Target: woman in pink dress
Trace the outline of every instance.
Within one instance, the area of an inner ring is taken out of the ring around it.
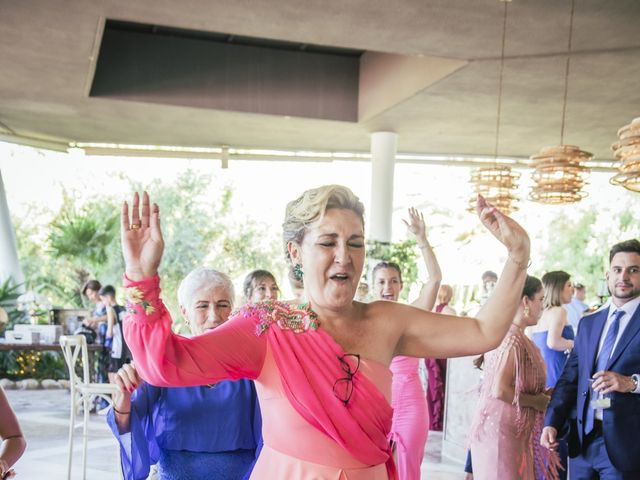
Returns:
[[[427,372],[427,393],[426,397],[429,417],[429,430],[436,431],[443,431],[446,375],[447,360],[444,358],[425,358],[425,365]],[[453,290],[451,286],[442,284],[437,294],[438,302],[434,310],[437,313],[442,313],[452,315],[456,315],[455,310],[448,305],[452,298],[453,294]]]
[[[527,276],[518,310],[509,331],[499,347],[484,356],[484,377],[481,388],[478,408],[471,428],[470,439],[474,480],[504,479],[517,480],[533,480],[537,478],[556,479],[559,460],[556,453],[542,448],[538,441],[542,428],[543,416],[550,398],[545,388],[546,374],[545,364],[537,347],[523,332],[526,327],[536,325],[542,313],[544,292],[540,280],[534,277]]]
[[[225,379],[254,378],[263,417],[263,447],[252,474],[251,479],[317,479],[382,480],[398,478],[387,438],[392,424],[391,373],[388,368],[394,355],[443,357],[467,355],[496,348],[506,332],[520,300],[512,286],[522,287],[529,255],[528,234],[515,222],[478,198],[478,214],[483,224],[508,248],[508,259],[494,294],[475,318],[448,316],[444,322],[439,315],[395,302],[358,303],[353,301],[365,261],[363,205],[346,187],[332,185],[309,190],[287,206],[283,231],[287,257],[298,276],[304,276],[304,294],[310,303],[296,307],[278,302],[246,306],[217,329],[191,339],[178,336],[171,331],[171,318],[160,298],[160,280],[157,274],[164,247],[159,218],[159,208],[144,193],[141,210],[137,193],[134,197],[130,219],[126,202],[122,214],[122,243],[126,269],[125,278],[128,315],[125,321],[125,335],[141,377],[155,386],[183,386],[212,384]]]
[[[392,389],[392,400],[393,416],[390,437],[395,449],[399,480],[419,480],[421,467],[428,431],[428,418],[425,394],[419,374],[419,358],[405,356],[396,356],[391,363],[390,369],[393,374]],[[424,285],[419,296],[411,305],[426,310],[431,310],[435,302],[436,295],[442,276],[437,260],[427,238],[423,215],[412,207],[409,211],[409,222],[404,221],[409,231],[416,239],[423,256],[429,279]],[[380,262],[373,268],[372,277],[376,299],[381,300],[398,301],[403,285],[400,267],[394,262]]]

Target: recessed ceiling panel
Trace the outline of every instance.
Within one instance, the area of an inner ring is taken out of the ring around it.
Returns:
[[[357,122],[358,105],[359,51],[240,37],[232,35],[190,31],[107,20],[90,96],[220,110]]]

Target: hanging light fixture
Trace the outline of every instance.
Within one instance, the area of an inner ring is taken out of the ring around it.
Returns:
[[[512,172],[511,167],[498,164],[499,137],[500,133],[503,77],[506,36],[507,12],[508,3],[512,0],[499,0],[504,2],[501,55],[498,88],[498,95],[494,153],[495,161],[491,166],[478,168],[472,171],[470,181],[473,185],[476,194],[468,201],[468,208],[469,212],[475,212],[477,194],[483,195],[487,201],[497,207],[507,215],[519,209],[516,204],[517,199],[513,192],[517,189],[517,180],[521,177],[519,173]]]
[[[585,178],[589,170],[583,163],[593,158],[592,154],[572,145],[564,145],[564,139],[566,112],[572,43],[573,24],[575,4],[575,0],[572,0],[571,8],[567,56],[565,74],[563,106],[560,139],[560,145],[542,148],[539,153],[530,157],[533,162],[534,171],[532,175],[535,185],[530,193],[529,198],[533,201],[548,204],[561,204],[578,202],[588,194],[582,190],[586,182]]]
[[[470,182],[474,184],[474,189],[476,193],[481,195],[504,213],[509,214],[518,209],[515,203],[517,199],[513,192],[517,187],[517,180],[521,177],[519,173],[513,172],[509,166],[501,166],[497,165],[490,167],[484,167],[476,169],[471,173],[471,178]],[[476,198],[475,196],[469,200],[468,210],[475,213],[476,205]]]
[[[640,117],[633,120],[630,124],[626,125],[618,130],[619,141],[612,145],[616,158],[621,162],[618,166],[618,174],[611,178],[610,183],[621,186],[631,191],[640,192]]]

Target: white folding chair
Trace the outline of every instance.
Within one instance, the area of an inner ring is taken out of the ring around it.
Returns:
[[[81,406],[83,410],[83,417],[82,478],[84,480],[86,476],[88,426],[91,404],[98,398],[104,398],[112,407],[113,403],[112,397],[116,392],[116,386],[112,384],[96,383],[91,382],[87,344],[85,335],[60,336],[60,343],[69,373],[71,400],[69,433],[67,480],[71,479],[73,445],[76,413],[76,409]],[[76,367],[80,357],[82,361],[82,379],[76,373]]]

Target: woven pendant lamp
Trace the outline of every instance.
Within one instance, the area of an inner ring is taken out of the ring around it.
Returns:
[[[618,130],[619,141],[612,145],[615,156],[619,161],[618,172],[610,181],[612,184],[621,186],[631,191],[640,192],[640,117],[636,117],[630,124],[624,126]]]
[[[571,8],[567,58],[566,63],[560,145],[542,148],[539,153],[530,157],[533,162],[534,171],[531,176],[535,184],[529,195],[529,199],[538,203],[551,204],[564,204],[577,202],[588,195],[582,189],[586,183],[586,178],[589,170],[583,163],[594,158],[591,153],[581,150],[578,146],[564,145],[564,137],[571,53],[575,0],[572,0]]]
[[[504,165],[499,165],[497,161],[498,156],[501,121],[502,90],[506,37],[506,28],[508,12],[508,4],[511,0],[502,0],[504,4],[502,34],[502,41],[499,80],[494,155],[496,161],[490,166],[474,169],[471,173],[470,183],[472,183],[475,195],[469,199],[467,211],[475,212],[476,208],[477,194],[483,195],[487,201],[495,206],[507,215],[518,209],[515,193],[520,174],[512,171],[511,167]]]

